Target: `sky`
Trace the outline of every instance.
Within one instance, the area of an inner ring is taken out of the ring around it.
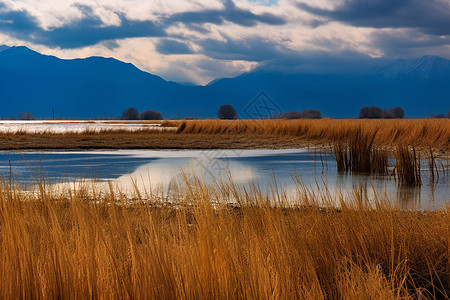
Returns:
[[[414,58],[425,55],[437,55],[450,59],[450,0],[295,0],[0,0],[0,45],[16,46],[24,45],[36,51],[66,59],[94,56],[112,57],[135,65],[143,70],[172,81],[205,84],[217,78],[231,77],[262,67],[286,70],[317,69],[343,65],[358,64],[363,61],[381,59]]]

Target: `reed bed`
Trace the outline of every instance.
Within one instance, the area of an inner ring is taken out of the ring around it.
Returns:
[[[363,131],[361,127],[357,130],[354,130],[351,135],[350,134],[345,142],[340,141],[334,143],[333,149],[334,151],[334,157],[337,163],[337,168],[339,172],[355,172],[382,175],[388,175],[388,153],[383,149],[374,147],[374,142],[378,132],[378,129],[371,132]]]
[[[421,177],[421,166],[420,155],[417,154],[415,147],[410,150],[407,145],[398,145],[394,153],[396,162],[395,170],[395,175],[399,182],[401,184],[409,186],[419,186],[422,184]],[[434,183],[434,169],[431,169],[432,180]],[[434,157],[433,160],[434,163]]]
[[[208,120],[186,121],[179,124],[178,133],[191,134],[237,135],[242,134],[251,136],[252,135],[283,136],[300,137],[304,139],[329,143],[346,141],[357,132],[361,130],[364,132],[378,132],[374,142],[376,144],[391,145],[399,143],[410,144],[427,148],[431,146],[435,148],[443,148],[447,151],[450,144],[450,120],[444,119],[416,119],[394,120],[359,120],[347,119],[343,120],[335,119],[323,119],[319,120],[237,120],[233,121],[219,120]]]
[[[431,212],[403,211],[385,195],[377,195],[372,202],[357,189],[351,194],[331,196],[327,190],[311,190],[298,182],[298,194],[295,202],[288,205],[285,191],[274,188],[264,194],[256,185],[238,186],[231,179],[222,179],[209,187],[196,176],[180,188],[176,198],[153,194],[151,199],[143,201],[138,190],[134,201],[127,200],[121,191],[110,186],[108,193],[100,195],[94,186],[55,192],[48,185],[41,183],[36,193],[28,193],[6,182],[0,183],[0,298],[171,298],[194,299],[229,298],[337,299],[407,299],[448,298],[450,290],[449,206]],[[230,205],[229,198],[236,200]]]
[[[430,146],[435,153],[435,157],[443,157],[448,156],[450,143],[450,120],[442,119],[375,120],[353,120],[322,119],[320,120],[209,120],[169,121],[161,121],[159,128],[148,128],[131,130],[122,128],[95,130],[90,128],[80,132],[65,132],[57,133],[50,130],[43,132],[33,133],[22,130],[15,132],[6,132],[0,133],[0,148],[5,150],[24,149],[101,149],[132,148],[167,149],[244,149],[267,148],[325,147],[329,147],[339,143],[345,144],[361,131],[363,136],[377,131],[373,144],[375,149],[394,150],[396,144],[404,144],[416,147],[423,155],[428,155]]]
[[[74,131],[68,131],[61,134],[64,135],[74,135],[78,134],[83,135],[94,135],[98,134],[102,135],[113,134],[135,134],[133,135],[142,134],[154,134],[161,133],[176,132],[177,128],[175,127],[169,127],[157,126],[159,127],[138,128],[134,129],[114,128],[110,128],[92,129],[88,128],[78,132]]]

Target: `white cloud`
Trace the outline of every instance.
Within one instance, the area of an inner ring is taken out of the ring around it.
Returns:
[[[56,28],[68,27],[87,18],[94,18],[101,21],[103,27],[120,27],[125,20],[131,23],[150,21],[161,28],[166,36],[160,37],[156,34],[146,37],[139,33],[135,39],[122,34],[118,40],[95,40],[73,49],[67,49],[62,45],[56,46],[19,35],[14,35],[14,31],[4,32],[0,29],[0,43],[10,45],[26,45],[40,52],[64,58],[88,57],[92,55],[112,57],[131,63],[144,70],[161,76],[167,80],[188,81],[204,84],[217,77],[229,77],[254,68],[265,61],[319,51],[334,54],[341,52],[353,52],[375,57],[386,55],[394,55],[395,48],[388,47],[379,40],[388,29],[379,29],[346,25],[342,22],[327,20],[326,16],[313,14],[299,8],[297,0],[235,0],[234,4],[241,13],[238,20],[234,19],[233,12],[225,12],[226,0],[94,0],[0,0],[10,10],[25,12],[36,18],[44,34]],[[161,37],[174,39],[189,46],[193,50],[193,54],[178,55],[160,54],[155,47]],[[180,21],[167,23],[168,18],[176,13],[195,12],[202,12],[206,10],[215,11],[225,10],[223,15],[216,14],[217,19],[207,19],[212,15],[205,15],[205,22],[192,23]],[[421,51],[432,51],[432,54],[448,55],[448,36],[443,36],[441,45],[436,42],[426,48],[415,47],[397,52],[416,56],[429,54]],[[308,1],[301,1],[314,7],[328,10],[345,3],[345,0],[338,1],[324,0]],[[243,24],[246,14],[251,12],[252,22]],[[281,24],[280,20],[284,20],[286,24]],[[397,28],[401,33],[403,28]]]

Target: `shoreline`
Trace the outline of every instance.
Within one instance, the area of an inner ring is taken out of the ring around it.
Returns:
[[[29,150],[118,150],[206,150],[233,149],[293,149],[323,146],[330,146],[316,141],[310,141],[303,139],[283,136],[277,137],[254,136],[249,139],[249,135],[220,136],[196,134],[179,134],[178,133],[128,133],[84,134],[37,134],[7,135],[1,136],[0,151]]]
[[[84,151],[132,150],[156,150],[160,151],[177,150],[272,150],[295,149],[317,149],[323,151],[332,151],[333,142],[325,140],[321,141],[289,136],[269,136],[241,134],[237,135],[184,134],[151,132],[123,132],[110,133],[84,134],[73,133],[69,134],[40,134],[0,135],[0,151]],[[432,149],[436,158],[447,159],[450,154],[450,148],[441,146]],[[429,148],[423,145],[415,146],[423,155],[428,156]],[[378,145],[392,152],[396,144],[390,145]]]
[[[157,129],[144,128],[136,130],[132,130],[125,128],[97,128],[88,126],[84,128],[66,128],[64,132],[52,132],[48,129],[38,132],[27,132],[26,128],[11,132],[0,132],[0,150],[108,150],[123,149],[174,150],[255,149],[280,149],[319,148],[330,149],[336,146],[353,144],[359,147],[365,142],[377,148],[390,151],[400,145],[412,147],[424,153],[431,151],[440,156],[448,156],[450,152],[450,120],[439,120],[435,119],[425,120],[338,120],[332,119],[310,120],[244,120],[228,121],[224,120],[162,121],[158,124]],[[131,122],[120,124],[131,124]]]

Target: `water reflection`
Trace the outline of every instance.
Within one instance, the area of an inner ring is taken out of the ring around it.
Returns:
[[[402,209],[420,209],[421,207],[421,187],[413,187],[399,186],[397,192],[397,198]],[[430,187],[432,191],[431,193],[433,198],[434,198],[434,187],[430,186]]]
[[[201,158],[181,159],[175,164],[172,159],[160,159],[150,163],[138,167],[135,171],[130,174],[125,174],[119,177],[115,181],[116,185],[125,190],[130,187],[141,190],[150,189],[162,189],[166,191],[173,186],[175,182],[181,182],[186,179],[188,179],[195,174],[201,177],[206,182],[210,182],[215,179],[223,178],[225,176],[231,176],[234,182],[241,184],[249,182],[256,179],[256,172],[251,166],[247,166],[238,162],[229,163],[225,169],[205,169],[204,166],[207,165],[224,164],[214,158],[208,160]]]
[[[10,176],[23,184],[34,185],[36,177],[43,177],[51,183],[60,183],[64,181],[73,181],[83,178],[87,181],[96,180],[107,189],[108,185],[112,184],[125,192],[141,191],[148,194],[155,190],[162,190],[168,193],[176,193],[177,184],[195,173],[206,182],[230,177],[237,184],[248,184],[256,181],[263,191],[268,191],[275,177],[278,185],[283,187],[288,195],[297,195],[297,188],[294,178],[298,178],[305,184],[315,190],[328,189],[330,193],[353,193],[355,188],[366,199],[372,201],[381,195],[386,195],[392,199],[398,199],[402,208],[422,207],[427,208],[444,204],[449,200],[448,183],[441,183],[433,185],[424,185],[420,188],[399,187],[391,177],[381,178],[358,174],[338,173],[333,159],[329,155],[308,152],[302,148],[293,150],[244,150],[194,151],[94,151],[32,152],[21,153],[13,152],[0,152],[0,175],[8,180]]]

